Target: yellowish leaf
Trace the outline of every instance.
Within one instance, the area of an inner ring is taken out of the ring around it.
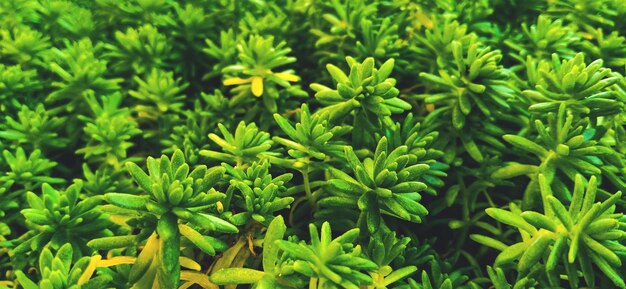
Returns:
[[[299,81],[299,77],[295,75],[288,73],[277,73],[273,74],[280,78],[287,81],[291,82],[295,82]]]
[[[91,257],[90,262],[83,273],[80,277],[78,281],[78,285],[81,285],[87,282],[91,277],[95,271],[99,262],[103,258],[98,254]]]
[[[209,281],[208,276],[198,272],[183,270],[180,276],[181,280],[185,281],[189,281],[180,286],[179,289],[183,289],[188,288],[193,284],[199,284],[202,288],[207,289],[219,289],[219,287]]]
[[[109,267],[124,264],[132,264],[136,261],[136,257],[122,256],[116,256],[108,259],[102,260],[101,260],[95,265],[98,267]]]
[[[251,89],[254,96],[260,97],[263,93],[263,78],[259,76],[255,76],[253,77],[252,78],[252,82]]]
[[[425,14],[421,12],[416,13],[416,17],[419,23],[426,27],[428,29],[432,29],[434,26],[434,24],[432,20]]]
[[[234,85],[236,85],[248,83],[252,81],[251,78],[247,78],[245,79],[237,77],[233,78],[231,78],[224,80],[223,84],[227,86]]]
[[[195,271],[200,271],[202,266],[193,260],[187,257],[182,256],[178,258],[181,266]]]

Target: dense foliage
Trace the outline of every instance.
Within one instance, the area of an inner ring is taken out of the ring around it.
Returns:
[[[107,288],[132,289],[236,288],[503,289],[626,288],[626,201],[620,192],[626,190],[626,6],[622,0],[274,0],[4,0],[0,2],[0,260],[0,288],[49,289]]]

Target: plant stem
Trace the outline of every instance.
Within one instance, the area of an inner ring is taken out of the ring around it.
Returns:
[[[313,277],[310,280],[309,285],[309,289],[316,289],[317,287],[317,283],[318,279]]]
[[[310,184],[309,173],[308,167],[301,171],[301,172],[303,176],[303,181],[305,193],[309,202],[310,202],[312,210],[315,211],[316,209],[316,200],[312,193]]]

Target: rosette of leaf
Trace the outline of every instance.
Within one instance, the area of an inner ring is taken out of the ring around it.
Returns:
[[[379,142],[372,158],[367,158],[360,162],[352,147],[346,146],[345,150],[348,166],[353,172],[355,177],[335,168],[330,168],[330,173],[334,178],[328,181],[328,191],[331,195],[320,200],[319,205],[325,207],[356,208],[358,202],[360,210],[368,192],[373,192],[378,204],[380,212],[394,217],[413,222],[419,223],[428,212],[426,208],[419,203],[421,196],[418,192],[424,190],[427,186],[419,181],[421,177],[430,167],[426,164],[418,163],[415,155],[409,154],[406,146],[401,146],[392,150],[388,149],[387,138],[383,137]]]
[[[390,59],[383,63],[378,70],[374,66],[374,59],[370,57],[359,63],[351,57],[345,57],[350,69],[348,76],[342,70],[330,63],[326,67],[336,84],[336,89],[315,83],[310,86],[316,91],[315,98],[325,107],[320,110],[328,114],[331,121],[342,118],[356,108],[361,107],[354,116],[354,141],[363,145],[367,145],[365,139],[372,131],[381,130],[384,123],[392,125],[391,115],[402,113],[407,110],[411,109],[411,105],[407,102],[398,97],[399,91],[395,86],[397,81],[393,78],[389,78],[394,66],[394,60]],[[366,139],[370,142],[375,142],[375,140]]]
[[[171,58],[172,42],[149,23],[137,28],[128,28],[125,33],[121,31],[115,31],[115,38],[117,43],[103,45],[107,51],[106,55],[111,61],[111,69],[120,73],[134,72],[138,74],[146,74],[155,69],[167,67],[167,61]]]
[[[37,289],[41,288],[56,289],[76,289],[80,288],[91,289],[108,287],[111,277],[107,275],[102,275],[89,279],[90,275],[85,277],[84,273],[89,265],[90,261],[89,257],[76,258],[75,250],[69,243],[62,246],[56,250],[56,254],[52,254],[51,250],[47,247],[43,249],[39,257],[38,268],[40,279],[37,283],[33,282],[23,271],[19,270],[15,271],[17,282],[23,289]]]
[[[286,188],[284,184],[290,180],[294,176],[289,173],[280,175],[274,178],[269,172],[270,163],[266,160],[258,162],[253,162],[250,166],[245,169],[239,166],[233,167],[227,164],[223,164],[227,172],[231,177],[224,208],[230,221],[237,226],[241,226],[253,220],[266,226],[273,220],[276,212],[290,207],[290,204],[294,201],[293,197],[285,196]],[[242,211],[234,214],[228,212],[232,208],[233,212]]]
[[[211,71],[203,76],[203,80],[207,79],[211,79],[222,74],[222,70],[233,63],[237,63],[237,44],[239,40],[232,28],[230,29],[220,31],[219,42],[211,40],[211,38],[206,38],[205,41],[208,47],[201,50],[214,60],[212,61],[218,61],[212,65]]]
[[[85,159],[107,164],[121,170],[121,163],[127,159],[127,150],[134,145],[129,141],[132,137],[141,133],[141,130],[137,127],[137,123],[130,116],[130,110],[127,108],[119,108],[122,100],[122,94],[115,93],[107,96],[102,96],[102,104],[92,93],[85,96],[86,101],[90,108],[93,115],[92,117],[84,116],[78,117],[85,122],[84,130],[87,137],[87,141],[84,147],[76,151],[76,153],[85,154]]]
[[[269,224],[263,240],[262,271],[249,268],[222,268],[210,275],[210,281],[218,285],[249,284],[253,284],[252,288],[261,289],[278,289],[301,288],[305,285],[299,277],[294,274],[283,274],[282,265],[291,262],[280,249],[277,240],[283,240],[286,228],[283,217],[279,215]]]
[[[452,125],[455,129],[462,129],[466,123],[466,117],[473,111],[479,110],[485,117],[491,117],[494,111],[507,111],[511,109],[508,100],[514,98],[516,93],[515,89],[509,80],[509,71],[498,64],[502,57],[500,50],[493,50],[489,47],[482,47],[481,43],[477,41],[475,35],[471,35],[467,44],[455,40],[450,44],[452,52],[450,56],[450,60],[438,62],[439,66],[438,74],[434,74],[422,72],[419,76],[429,85],[430,93],[414,97],[424,100],[426,104],[434,104],[437,109],[445,111],[445,115],[439,117],[450,117]]]
[[[339,61],[343,59],[348,55],[353,55],[356,51],[357,46],[356,41],[362,34],[368,34],[373,32],[362,30],[363,23],[368,22],[366,19],[373,19],[373,14],[377,12],[377,3],[366,3],[366,1],[343,1],[335,0],[328,3],[319,3],[312,8],[316,10],[316,15],[321,15],[321,19],[315,21],[311,21],[312,25],[311,33],[318,37],[314,46],[320,48],[326,48],[318,50],[321,57],[320,62]],[[360,54],[361,57],[372,56],[375,54]],[[371,22],[364,25],[369,25],[371,30]]]
[[[329,123],[328,114],[324,112],[311,113],[307,105],[303,104],[299,112],[300,120],[294,126],[283,116],[279,114],[274,114],[274,118],[276,123],[287,136],[286,138],[276,136],[271,138],[276,142],[288,148],[288,154],[294,158],[308,165],[310,159],[321,161],[327,160],[328,157],[343,159],[344,155],[343,150],[345,144],[336,140],[351,131],[351,126],[335,126]]]
[[[21,147],[18,147],[14,154],[7,150],[2,151],[4,158],[10,169],[5,174],[0,176],[0,181],[11,181],[20,186],[20,189],[14,188],[22,193],[33,190],[39,187],[44,183],[56,184],[63,183],[65,179],[52,177],[50,173],[51,169],[55,167],[57,163],[46,158],[42,154],[40,150],[35,150],[27,156],[25,152]]]
[[[525,90],[521,93],[531,100],[532,104],[527,110],[539,114],[544,114],[551,111],[556,111],[562,103],[566,104],[567,108],[578,115],[600,116],[613,115],[621,111],[623,105],[616,97],[615,93],[608,89],[620,78],[612,74],[610,69],[604,68],[602,59],[598,59],[587,65],[584,61],[584,54],[578,53],[573,59],[560,61],[558,54],[552,54],[552,65],[541,67],[538,72],[539,78],[533,89]]]
[[[587,184],[582,175],[577,175],[571,199],[567,207],[554,196],[546,177],[540,174],[538,178],[543,202],[543,212],[527,211],[523,212],[512,203],[510,211],[496,208],[487,208],[486,213],[499,222],[518,228],[523,240],[513,245],[507,245],[494,239],[483,236],[473,236],[473,240],[502,251],[495,260],[495,265],[503,267],[517,262],[516,267],[520,278],[526,276],[540,276],[545,273],[551,286],[559,286],[564,278],[572,288],[579,288],[579,271],[589,287],[595,287],[599,279],[607,278],[617,287],[626,288],[624,281],[616,269],[621,267],[622,262],[619,256],[626,253],[626,247],[620,243],[626,233],[623,228],[622,214],[615,211],[615,203],[621,198],[621,192],[617,192],[602,202],[596,202],[597,182],[593,175]],[[594,266],[603,274],[599,276]]]
[[[286,56],[292,50],[286,46],[286,42],[283,41],[274,46],[274,38],[270,37],[266,38],[258,36],[251,36],[247,42],[240,41],[237,46],[239,63],[225,67],[222,71],[222,73],[229,76],[224,80],[223,84],[227,86],[238,85],[232,91],[235,95],[234,99],[247,99],[251,94],[257,97],[261,97],[266,108],[271,112],[277,112],[277,102],[280,96],[279,90],[278,86],[287,89],[291,87],[290,82],[295,82],[299,81],[299,77],[291,70],[287,70],[282,72],[273,72],[272,70],[285,65],[295,62],[297,58]],[[306,95],[306,92],[287,90],[290,96],[302,95]]]
[[[0,30],[0,34],[3,38],[0,42],[0,51],[4,58],[8,59],[12,62],[27,67],[31,67],[34,65],[43,65],[45,54],[51,46],[49,37],[45,36],[39,31],[32,29],[28,26],[24,25],[20,25],[11,29],[4,29]]]
[[[404,52],[407,46],[406,42],[400,39],[398,25],[394,23],[392,24],[390,17],[384,17],[380,23],[374,22],[366,18],[361,19],[360,27],[362,36],[362,39],[356,41],[355,53],[353,54],[359,58],[364,58],[368,56],[372,56],[377,60],[393,58],[398,59],[398,67],[406,67],[407,61],[403,59],[400,59],[400,55]],[[342,57],[336,59],[338,60],[344,58]]]
[[[279,35],[284,37],[293,35],[295,29],[302,29],[290,23],[290,15],[286,14],[292,11],[289,10],[293,8],[284,9],[281,4],[273,3],[268,3],[263,6],[263,13],[252,13],[249,11],[245,11],[245,15],[241,16],[238,27],[241,34],[246,35]]]
[[[68,2],[47,2],[40,5],[39,12],[43,15],[41,23],[44,23],[44,30],[53,36],[53,39],[59,39],[66,38],[76,40],[87,37],[92,37],[102,32],[98,29],[102,27],[94,18],[91,10],[80,3]],[[65,4],[66,9],[62,9],[63,4]],[[55,19],[50,19],[50,16],[57,18]]]
[[[564,59],[571,59],[576,55],[573,46],[578,44],[581,40],[576,32],[576,28],[571,25],[563,25],[562,19],[553,19],[546,15],[540,15],[537,20],[537,23],[532,25],[522,24],[522,34],[512,39],[505,40],[504,43],[514,51],[511,56],[521,63],[525,62],[527,56],[531,56],[535,59],[544,59],[549,60],[554,52]]]
[[[200,150],[209,149],[210,145],[207,142],[207,134],[213,132],[218,123],[230,123],[233,114],[238,112],[234,109],[229,107],[229,101],[218,89],[212,94],[201,93],[202,101],[198,99],[194,102],[194,107],[192,111],[186,111],[184,122],[173,127],[173,133],[167,138],[162,139],[161,142],[165,147],[162,152],[169,155],[178,149],[183,151],[189,165],[193,165],[198,164],[200,160]]]
[[[181,150],[176,150],[170,158],[164,155],[159,159],[147,158],[148,175],[135,163],[127,162],[126,167],[135,181],[146,194],[136,195],[120,193],[106,193],[103,198],[119,209],[110,209],[113,214],[129,216],[128,224],[142,229],[138,236],[115,236],[96,239],[89,242],[89,246],[98,249],[108,249],[135,246],[149,235],[144,248],[133,265],[129,279],[134,288],[151,288],[156,281],[161,288],[176,288],[180,279],[180,258],[181,236],[208,255],[216,255],[216,248],[224,248],[222,240],[200,233],[207,231],[230,233],[238,233],[237,227],[217,217],[201,212],[215,207],[217,202],[224,199],[225,195],[212,188],[223,176],[224,168],[216,167],[209,169],[204,165],[198,166],[191,171]]]
[[[254,122],[247,124],[242,120],[236,128],[234,134],[231,134],[223,124],[219,123],[218,127],[224,138],[212,133],[207,136],[221,148],[222,152],[210,150],[201,150],[200,155],[239,166],[244,164],[248,164],[259,159],[260,155],[268,151],[271,147],[273,142],[270,137],[269,133],[260,130]]]
[[[165,71],[158,69],[154,69],[142,79],[140,76],[135,76],[134,79],[138,86],[137,90],[130,90],[128,93],[133,97],[139,100],[141,104],[138,104],[135,108],[140,118],[155,120],[168,113],[180,113],[184,105],[185,96],[182,92],[188,87],[188,83],[182,82],[182,78],[174,78],[174,73]]]
[[[588,123],[585,119],[574,121],[574,115],[566,113],[565,104],[562,104],[557,114],[549,112],[547,125],[540,120],[535,120],[535,128],[538,135],[537,139],[533,140],[517,135],[504,135],[503,139],[516,148],[536,156],[539,160],[538,164],[523,164],[515,162],[511,162],[493,172],[492,177],[499,179],[505,179],[525,175],[529,176],[531,180],[526,189],[526,201],[530,201],[538,189],[537,174],[544,174],[548,181],[554,187],[561,188],[557,191],[567,193],[558,197],[562,199],[569,199],[567,185],[563,182],[567,179],[574,180],[575,175],[579,173],[586,175],[597,175],[601,174],[604,163],[600,157],[616,155],[612,149],[601,144],[592,138],[594,133],[587,129]],[[554,177],[558,174],[567,178]]]
[[[22,241],[11,252],[12,258],[21,259],[25,255],[36,256],[44,247],[49,246],[54,249],[58,249],[65,244],[69,243],[74,249],[74,260],[78,260],[82,256],[91,254],[92,250],[85,245],[90,240],[112,234],[109,229],[112,225],[108,217],[97,208],[102,201],[102,196],[89,197],[81,200],[80,196],[83,183],[79,180],[63,191],[58,191],[45,182],[41,187],[42,195],[38,196],[32,192],[26,192],[26,199],[29,206],[21,211],[30,230],[18,239]]]
[[[395,282],[402,281],[417,271],[417,267],[412,265],[394,269],[391,263],[403,253],[411,239],[407,237],[397,238],[395,232],[391,231],[379,233],[371,236],[364,251],[365,255],[378,266],[377,270],[369,271],[373,281],[373,288],[381,289],[392,288],[398,287],[391,284],[399,285]]]
[[[173,21],[170,10],[175,3],[160,1],[137,2],[123,3],[113,0],[103,0],[95,2],[80,1],[82,5],[85,5],[92,8],[99,20],[109,27],[119,25],[125,26],[136,25],[140,25],[144,23],[153,23],[159,27],[169,25]]]
[[[405,120],[401,123],[396,122],[394,126],[389,127],[384,131],[391,147],[397,147],[405,145],[408,153],[416,156],[419,162],[429,165],[429,170],[422,175],[422,181],[429,186],[424,191],[432,195],[437,195],[435,188],[441,188],[444,184],[442,179],[448,175],[444,172],[449,168],[449,165],[443,162],[444,152],[434,147],[440,133],[431,128],[429,129],[423,129],[421,123],[410,113],[403,119]]]
[[[596,29],[591,29],[584,34],[588,40],[581,43],[581,49],[584,51],[588,58],[595,59],[602,59],[604,62],[604,66],[616,70],[623,69],[626,64],[626,38],[617,31],[613,31],[606,36],[601,28]]]
[[[563,18],[574,24],[584,28],[587,28],[600,26],[609,29],[615,26],[615,22],[620,19],[619,16],[618,8],[621,7],[619,2],[613,1],[590,1],[592,2],[581,0],[558,0],[550,3],[544,13],[546,13],[551,16]]]
[[[500,111],[492,111],[492,116],[486,119],[483,115],[477,114],[471,114],[465,117],[465,124],[461,129],[457,129],[449,125],[446,115],[449,111],[441,109],[428,114],[422,122],[423,126],[428,128],[428,131],[436,131],[440,133],[437,139],[437,146],[442,148],[444,163],[459,166],[468,161],[465,154],[476,162],[481,163],[493,156],[500,156],[506,152],[506,145],[501,139],[502,136],[511,130],[504,130],[509,127],[523,127],[527,125],[527,119],[518,115],[508,113]]]
[[[132,180],[125,177],[125,171],[109,166],[99,166],[95,171],[90,168],[88,164],[83,163],[82,167],[83,171],[82,181],[83,179],[83,190],[87,196],[91,196],[104,195],[105,193],[125,191],[123,192],[134,191],[134,185]]]
[[[360,245],[353,245],[359,234],[359,229],[352,229],[333,239],[329,222],[324,222],[319,233],[315,224],[309,224],[309,230],[311,243],[307,244],[303,242],[297,243],[281,240],[275,241],[279,247],[294,262],[283,264],[281,270],[285,273],[299,274],[309,278],[309,288],[342,288],[357,289],[364,285],[372,284],[373,279],[362,271],[369,272],[377,269],[377,265],[363,255]]]
[[[4,64],[0,64],[0,111],[12,113],[19,110],[21,106],[21,102],[30,104],[35,102],[40,98],[35,95],[42,87],[42,83],[37,79],[38,75],[36,69],[24,69],[21,65],[5,66]]]
[[[98,95],[114,93],[119,90],[119,83],[123,80],[120,78],[108,78],[106,74],[108,70],[106,61],[100,58],[101,45],[97,44],[94,46],[87,37],[76,42],[65,42],[66,49],[60,50],[53,47],[49,59],[49,69],[58,76],[60,80],[52,82],[52,86],[57,89],[48,95],[46,102],[64,105],[67,111],[73,111],[84,100],[81,96],[88,92],[92,92]]]
[[[320,56],[319,63],[340,61],[348,55],[360,59],[371,56],[379,60],[399,56],[399,52],[407,46],[399,39],[398,24],[392,22],[390,17],[371,17],[372,14],[377,12],[377,3],[367,3],[363,1],[331,1],[333,12],[321,14],[324,21],[312,21],[313,28],[310,32],[318,37],[315,46],[322,49],[316,53]]]
[[[467,25],[466,25],[445,17],[434,18],[435,24],[431,22],[430,26],[421,33],[416,34],[414,38],[415,44],[410,46],[409,50],[415,54],[416,60],[408,66],[407,70],[412,69],[429,73],[436,73],[443,64],[448,63],[453,56],[452,46],[450,44],[454,41],[464,44],[469,43],[471,37],[476,37],[467,33]]]
[[[66,121],[66,117],[59,117],[55,116],[45,109],[43,104],[39,103],[33,110],[25,106],[21,106],[20,110],[15,118],[9,116],[5,116],[5,125],[0,131],[0,138],[7,140],[7,143],[13,143],[26,148],[44,150],[51,148],[60,148],[65,146],[69,141],[57,133]]]

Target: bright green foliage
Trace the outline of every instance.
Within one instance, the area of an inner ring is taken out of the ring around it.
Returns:
[[[289,138],[273,137],[274,141],[288,148],[288,154],[292,157],[298,159],[306,163],[306,159],[313,158],[320,160],[324,160],[327,156],[332,157],[342,157],[345,144],[333,140],[340,137],[351,131],[351,126],[333,126],[329,123],[327,114],[321,113],[311,114],[308,106],[304,104],[301,108],[300,113],[300,121],[293,127],[286,118],[278,114],[273,115],[277,124],[281,129]]]
[[[62,147],[67,144],[67,140],[61,136],[57,132],[62,124],[66,121],[66,117],[57,117],[50,114],[41,103],[33,109],[23,105],[15,118],[8,116],[5,117],[6,127],[0,131],[0,138],[4,139],[8,143],[14,143],[26,148],[45,150],[49,148],[57,148]]]
[[[421,177],[423,182],[429,186],[424,191],[432,195],[437,195],[436,189],[444,185],[442,178],[448,176],[445,172],[449,167],[447,164],[440,161],[444,153],[433,145],[438,137],[438,132],[434,131],[430,131],[422,128],[421,123],[417,121],[413,114],[409,113],[402,123],[396,123],[394,127],[388,128],[385,134],[389,142],[392,147],[399,147],[403,145],[407,147],[407,152],[412,155],[416,156],[419,163],[426,164],[430,167]]]
[[[412,52],[416,53],[417,63],[412,65],[419,65],[421,71],[432,73],[437,72],[437,66],[451,60],[448,57],[452,56],[452,42],[457,41],[461,43],[467,43],[471,36],[467,32],[467,25],[462,24],[457,21],[447,20],[441,20],[438,26],[433,24],[435,23],[430,22],[431,29],[426,29],[423,34],[416,35],[416,42],[420,45],[410,48]]]
[[[145,79],[137,77],[133,78],[138,85],[138,89],[129,91],[130,95],[140,100],[145,105],[137,105],[136,110],[141,118],[156,119],[162,115],[169,111],[180,112],[184,103],[180,102],[186,98],[182,93],[187,88],[188,84],[182,83],[180,78],[175,79],[173,73],[164,71],[157,69],[152,69]]]
[[[129,140],[134,136],[142,132],[137,127],[137,123],[130,118],[130,111],[126,108],[119,108],[122,98],[120,94],[115,94],[103,97],[102,105],[93,95],[86,95],[86,101],[92,111],[93,117],[81,117],[87,123],[84,129],[89,138],[85,147],[77,150],[77,153],[84,153],[86,159],[95,159],[113,166],[117,168],[121,168],[121,163],[127,158],[127,150],[133,145]]]
[[[551,111],[557,111],[561,103],[565,103],[568,109],[580,114],[595,116],[613,115],[621,110],[622,103],[615,99],[614,93],[606,89],[620,78],[611,75],[611,70],[603,67],[603,60],[596,60],[588,65],[584,61],[584,55],[579,52],[573,59],[560,61],[558,54],[553,54],[551,66],[540,67],[537,71],[538,79],[533,89],[522,91],[526,96],[533,101],[533,105],[529,107],[529,111],[542,114]]]
[[[447,274],[443,272],[441,266],[436,262],[431,262],[431,277],[425,270],[421,272],[421,284],[419,284],[412,279],[409,279],[410,288],[429,289],[450,289],[454,288],[473,289],[477,289],[482,287],[472,282],[467,282],[467,276],[459,274]]]
[[[576,34],[574,29],[570,26],[564,26],[562,19],[552,19],[545,15],[540,15],[537,20],[537,24],[531,25],[522,24],[523,38],[511,40],[505,40],[505,43],[518,53],[510,55],[522,63],[526,62],[526,57],[530,56],[535,59],[544,59],[549,60],[553,52],[565,59],[572,59],[576,53],[573,47],[576,43],[581,41],[580,36]]]
[[[138,225],[141,230],[138,236],[113,236],[92,240],[88,246],[98,249],[111,249],[131,246],[150,235],[146,244],[130,272],[129,281],[136,288],[151,287],[155,279],[161,286],[173,288],[178,285],[180,278],[180,265],[179,261],[181,241],[183,237],[207,254],[216,255],[216,248],[223,248],[223,243],[218,239],[204,235],[200,232],[210,231],[215,232],[238,233],[237,227],[215,216],[200,212],[214,206],[226,196],[212,188],[223,175],[224,169],[220,167],[208,169],[204,165],[198,166],[191,171],[181,150],[176,150],[170,159],[164,155],[158,160],[148,156],[147,163],[149,175],[131,161],[125,165],[135,181],[146,194],[136,195],[117,193],[108,193],[103,196],[108,202],[120,208],[113,211],[117,214],[130,215],[133,220],[126,223]],[[141,224],[147,222],[149,227]]]
[[[3,156],[10,169],[5,175],[0,176],[0,180],[11,181],[21,186],[22,188],[22,193],[39,188],[42,184],[47,183],[56,184],[64,182],[64,179],[60,178],[50,177],[50,170],[58,164],[43,157],[41,151],[37,150],[34,151],[27,156],[25,151],[20,146],[14,154],[7,150],[3,150]]]
[[[286,197],[286,187],[283,185],[292,178],[292,174],[283,174],[274,178],[268,171],[270,164],[266,161],[254,162],[245,170],[240,167],[233,167],[226,164],[222,166],[226,167],[226,171],[231,177],[229,191],[233,195],[228,195],[229,200],[226,200],[225,210],[229,209],[229,205],[242,209],[244,212],[238,213],[228,217],[234,224],[240,226],[253,220],[267,226],[272,220],[276,212],[287,208],[294,201],[294,197]]]
[[[6,66],[0,63],[0,100],[2,100],[2,104],[0,106],[0,111],[5,111],[19,108],[20,105],[18,99],[30,102],[28,98],[41,88],[41,83],[35,79],[38,73],[33,69],[24,69],[21,65]]]
[[[22,65],[42,65],[45,53],[50,46],[49,37],[44,36],[41,32],[32,29],[27,26],[19,26],[12,29],[2,30],[0,33],[2,36],[2,44],[0,44],[0,51],[2,51],[3,58],[5,57],[10,59],[14,63]]]
[[[579,288],[579,278],[576,273],[577,268],[582,271],[585,282],[590,288],[596,285],[596,274],[592,268],[592,263],[617,286],[621,288],[626,286],[617,268],[621,267],[620,255],[626,253],[626,247],[619,242],[626,234],[621,225],[622,214],[615,214],[615,203],[621,198],[621,192],[614,194],[603,202],[596,202],[597,186],[596,178],[592,176],[587,185],[581,175],[577,175],[571,202],[567,208],[554,196],[545,176],[539,174],[539,181],[544,206],[543,213],[531,211],[521,211],[512,204],[511,212],[493,207],[486,210],[489,215],[500,222],[518,228],[523,237],[521,242],[508,246],[490,238],[486,238],[481,243],[502,250],[495,262],[496,267],[517,261],[517,270],[521,276],[543,274],[534,270],[539,262],[543,263],[546,276],[552,286],[558,286],[562,274],[566,274],[571,288]]]
[[[222,73],[229,76],[232,75],[224,80],[224,85],[237,85],[232,91],[237,102],[241,102],[248,101],[252,95],[256,97],[261,97],[266,109],[270,112],[276,112],[278,107],[277,99],[297,95],[302,96],[303,91],[294,90],[290,90],[291,84],[289,83],[299,81],[299,77],[289,70],[277,72],[271,70],[297,61],[294,57],[288,57],[287,54],[291,52],[291,49],[285,47],[287,43],[281,42],[274,46],[274,40],[272,37],[266,38],[252,36],[247,42],[240,42],[237,44],[238,54],[238,64],[230,65],[222,69]],[[286,91],[287,95],[281,97],[281,92],[278,87],[283,87]]]
[[[139,74],[146,74],[154,69],[166,67],[165,58],[171,51],[172,47],[163,34],[159,33],[158,29],[151,25],[147,24],[137,28],[128,28],[125,32],[117,31],[115,34],[116,44],[106,44],[107,53],[109,57],[115,61],[111,68],[119,72],[134,71]]]
[[[202,78],[211,78],[221,74],[222,69],[237,62],[238,51],[237,50],[237,39],[232,29],[221,31],[219,37],[219,44],[208,38],[205,40],[208,47],[203,49],[202,51],[210,56],[214,60],[218,61],[218,63],[214,63],[210,72]]]
[[[366,122],[369,118],[372,125],[380,125],[380,123],[373,121],[378,117],[383,117],[403,112],[411,107],[407,102],[397,97],[399,93],[398,89],[394,87],[396,83],[395,79],[389,77],[392,71],[394,64],[394,59],[389,59],[383,64],[378,69],[374,68],[374,58],[367,58],[363,63],[359,63],[354,59],[350,57],[345,59],[350,67],[350,73],[347,75],[339,68],[331,64],[327,65],[327,70],[337,84],[336,90],[319,84],[311,85],[317,93],[315,95],[316,99],[326,106],[335,108],[341,105],[352,105],[352,108],[361,107],[362,111],[361,115],[365,117]]]
[[[372,283],[371,277],[361,272],[364,270],[371,270],[376,268],[376,264],[369,260],[362,257],[361,246],[352,244],[359,235],[359,230],[355,229],[348,231],[332,240],[332,233],[329,223],[325,222],[322,226],[319,234],[316,226],[312,224],[309,225],[309,232],[311,240],[310,245],[303,242],[296,244],[289,241],[279,240],[277,245],[291,258],[293,258],[293,263],[284,266],[283,272],[294,274],[301,274],[311,278],[310,282],[319,288],[351,288],[358,289],[359,285]]]
[[[399,37],[398,25],[392,22],[390,18],[385,17],[378,19],[371,17],[375,13],[380,12],[375,2],[358,0],[360,1],[331,1],[327,4],[318,4],[323,12],[327,12],[321,15],[320,23],[315,23],[311,33],[317,36],[315,47],[324,48],[316,53],[322,62],[337,62],[343,60],[347,55],[359,59],[363,59],[367,57],[373,57],[379,61],[400,55],[405,47]]]
[[[623,0],[437,0],[0,0],[0,288],[231,289],[340,289],[496,289],[625,288],[626,200],[618,191],[626,192],[626,7]]]
[[[488,47],[481,47],[475,37],[471,37],[467,44],[457,41],[451,42],[452,59],[446,60],[452,63],[454,71],[439,69],[439,75],[421,72],[420,76],[433,86],[442,92],[432,93],[422,97],[426,103],[431,103],[440,108],[446,110],[445,115],[451,117],[452,126],[457,129],[461,129],[465,124],[465,119],[473,110],[477,110],[487,117],[492,115],[491,109],[495,107],[505,111],[509,109],[507,100],[514,97],[514,91],[507,80],[509,72],[499,65],[501,53]]]
[[[58,76],[58,80],[53,82],[51,85],[57,89],[46,98],[46,102],[56,103],[64,100],[67,111],[71,111],[80,103],[81,97],[75,96],[82,96],[89,92],[100,94],[106,94],[114,92],[119,88],[118,83],[123,80],[119,78],[109,78],[105,76],[107,69],[107,61],[98,58],[101,49],[99,44],[94,45],[89,39],[83,39],[77,42],[68,42],[65,44],[66,48],[62,50],[53,48],[50,57],[51,62],[49,66],[50,71]]]
[[[586,131],[589,122],[582,120],[573,121],[574,116],[566,112],[564,103],[557,114],[549,112],[547,125],[540,120],[535,120],[535,128],[538,134],[538,141],[532,141],[519,135],[504,135],[503,139],[515,147],[533,155],[540,160],[536,165],[527,164],[511,163],[494,171],[491,175],[496,178],[509,178],[524,175],[530,176],[531,180],[526,190],[527,193],[538,192],[538,174],[543,174],[548,181],[554,187],[566,194],[559,197],[567,198],[571,197],[565,184],[568,177],[572,181],[576,174],[595,175],[602,173],[600,167],[604,162],[599,157],[609,154],[609,157],[615,157],[611,149],[599,144],[592,137],[593,131]]]
[[[123,208],[143,211],[158,216],[173,213],[176,217],[194,224],[204,229],[231,232],[238,231],[235,227],[219,219],[207,214],[203,214],[197,211],[214,206],[216,202],[224,198],[224,194],[218,192],[212,188],[220,179],[223,175],[225,169],[218,167],[208,169],[203,165],[195,167],[192,171],[185,161],[183,153],[179,149],[169,158],[164,155],[159,159],[147,158],[148,175],[138,166],[131,162],[126,164],[127,169],[135,181],[146,194],[142,195],[137,195],[114,193],[105,194],[105,199],[112,204]]]
[[[218,128],[224,137],[222,138],[213,133],[209,134],[209,138],[214,142],[221,147],[223,152],[217,152],[209,150],[201,150],[200,154],[208,157],[227,162],[240,164],[245,163],[250,163],[257,159],[259,154],[268,151],[272,144],[269,134],[258,129],[258,127],[253,123],[246,125],[243,121],[238,124],[234,134],[231,134],[224,125],[218,123]]]
[[[108,285],[111,277],[107,275],[98,276],[90,280],[83,280],[82,276],[85,270],[89,265],[90,261],[90,257],[83,257],[73,263],[75,253],[71,244],[66,244],[56,250],[56,254],[53,255],[49,248],[44,248],[39,258],[38,267],[42,277],[38,284],[34,282],[22,271],[16,271],[17,279],[24,289],[37,289],[42,288],[57,289],[102,288]]]
[[[320,202],[334,206],[355,206],[358,200],[368,192],[373,191],[378,199],[381,212],[402,219],[414,222],[421,222],[423,217],[428,213],[427,209],[419,203],[421,196],[419,192],[425,189],[427,185],[418,181],[420,176],[430,167],[426,164],[417,163],[417,157],[407,153],[407,147],[403,146],[393,149],[389,149],[387,139],[383,137],[375,150],[373,158],[367,158],[361,161],[350,147],[346,147],[345,151],[348,164],[354,174],[354,178],[340,170],[331,167],[331,173],[335,178],[329,182],[333,196]]]
[[[353,140],[359,143],[375,141],[366,138],[365,131],[380,130],[384,124],[388,125],[392,123],[390,116],[411,109],[411,104],[398,97],[399,91],[395,86],[397,81],[393,78],[389,78],[394,66],[394,59],[389,59],[376,70],[374,58],[366,58],[361,64],[351,57],[345,57],[350,69],[348,76],[337,66],[328,63],[326,67],[336,84],[336,89],[315,83],[310,86],[316,91],[315,98],[325,107],[322,111],[329,114],[331,120],[342,118],[351,111],[355,111],[353,125],[354,129]]]
[[[626,47],[625,45],[626,39],[616,31],[606,34],[599,28],[594,30],[590,30],[589,32],[591,39],[587,42],[582,43],[582,48],[590,59],[602,59],[605,61],[604,65],[619,72],[626,64],[626,57],[623,56],[626,51]]]
[[[406,237],[397,239],[394,232],[387,232],[382,234],[371,236],[369,242],[365,250],[365,254],[374,262],[378,265],[378,271],[370,272],[375,288],[397,288],[388,286],[404,279],[417,271],[417,266],[408,266],[400,268],[394,270],[390,265],[399,255],[403,254],[411,238]]]
[[[102,203],[102,196],[95,196],[80,200],[80,195],[82,188],[82,182],[78,181],[63,191],[58,191],[45,182],[41,187],[41,197],[32,192],[25,193],[28,206],[20,212],[25,218],[29,231],[21,237],[19,241],[13,241],[18,244],[11,252],[13,258],[20,259],[24,258],[23,254],[31,253],[36,256],[47,246],[57,250],[66,244],[71,244],[72,248],[75,248],[73,260],[77,260],[82,256],[91,254],[91,250],[86,245],[89,240],[111,234],[109,229],[112,225],[106,215],[101,212],[97,206]]]

